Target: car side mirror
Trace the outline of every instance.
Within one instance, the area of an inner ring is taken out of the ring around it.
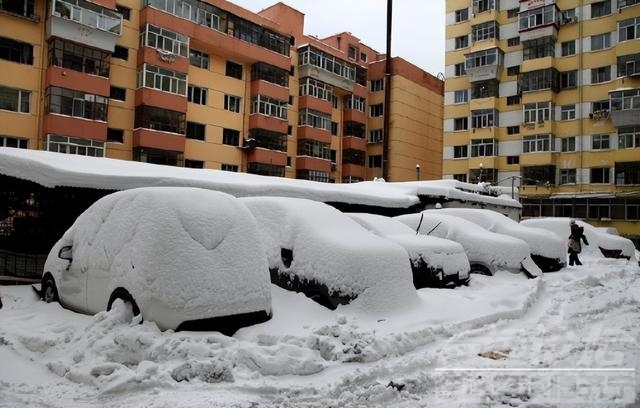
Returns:
[[[73,246],[69,245],[67,246],[63,246],[59,251],[58,256],[60,259],[64,259],[70,261],[71,263],[72,259],[72,247]]]

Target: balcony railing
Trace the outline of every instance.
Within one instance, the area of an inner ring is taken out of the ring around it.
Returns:
[[[119,35],[121,34],[122,26],[122,19],[121,14],[81,0],[74,2],[69,2],[61,0],[55,0],[54,4],[53,15],[59,17],[69,19],[86,26]]]

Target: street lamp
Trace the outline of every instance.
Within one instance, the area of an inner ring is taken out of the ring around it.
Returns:
[[[484,168],[483,167],[483,163],[480,163],[479,166],[479,180],[480,182],[484,182],[483,176],[483,172]]]
[[[420,165],[418,164],[416,164],[416,175],[417,181],[420,181]]]

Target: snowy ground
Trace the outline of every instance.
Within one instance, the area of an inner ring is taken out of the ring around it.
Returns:
[[[501,270],[495,277],[473,276],[469,287],[450,289],[420,289],[417,301],[386,311],[362,301],[330,311],[300,296],[272,286],[274,319],[263,324],[241,330],[231,338],[216,333],[160,332],[153,323],[127,324],[124,306],[92,316],[81,315],[38,300],[30,287],[0,286],[3,307],[0,311],[0,407],[368,407],[491,406],[552,407],[562,403],[572,406],[632,406],[640,397],[640,299],[640,267],[627,261],[581,256],[585,266],[569,267],[533,280]],[[382,294],[368,294],[371,301]]]

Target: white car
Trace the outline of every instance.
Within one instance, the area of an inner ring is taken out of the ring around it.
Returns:
[[[41,288],[42,298],[48,302],[58,300],[64,307],[91,314],[110,309],[118,298],[131,306],[133,315],[141,314],[143,319],[155,322],[160,329],[192,330],[197,329],[214,329],[229,335],[240,327],[268,320],[271,314],[271,288],[265,252],[258,235],[256,222],[246,207],[230,195],[209,190],[173,187],[154,187],[121,191],[103,197],[82,213],[51,250],[45,263]]]
[[[566,265],[566,240],[554,235],[550,235],[545,229],[522,225],[510,218],[492,210],[484,209],[456,208],[444,208],[433,210],[427,210],[426,213],[436,212],[460,217],[472,222],[489,231],[521,239],[527,243],[530,247],[531,257],[543,272],[547,272],[558,271]]]
[[[387,239],[399,245],[405,249],[411,262],[414,286],[418,289],[425,287],[441,286],[449,284],[463,284],[468,282],[470,266],[463,247],[456,242],[432,236],[420,235],[406,225],[389,217],[365,213],[345,213],[370,232]]]
[[[603,231],[583,221],[577,220],[577,224],[584,228],[584,233],[590,245],[582,245],[583,252],[599,255],[610,258],[625,258],[634,262],[638,261],[635,252],[635,247],[632,241],[626,238]],[[570,233],[570,218],[564,217],[544,217],[527,219],[520,222],[522,225],[546,229],[556,234],[564,241],[563,248],[566,253],[568,244],[567,244]]]
[[[530,277],[538,277],[543,273],[530,257],[530,251],[527,243],[517,238],[491,232],[471,222],[459,217],[437,212],[424,211],[421,213],[401,215],[394,218],[408,226],[419,233],[451,240],[460,243],[464,248],[471,267],[471,272],[489,275],[494,275],[496,271],[502,269],[514,272],[524,271]]]
[[[324,203],[304,199],[280,197],[248,197],[240,199],[252,212],[258,223],[262,239],[266,248],[272,283],[289,290],[301,292],[323,306],[333,309],[342,304],[348,304],[366,291],[375,287],[391,293],[398,293],[405,297],[416,296],[412,281],[411,265],[404,249],[397,245],[370,233],[343,213]]]

